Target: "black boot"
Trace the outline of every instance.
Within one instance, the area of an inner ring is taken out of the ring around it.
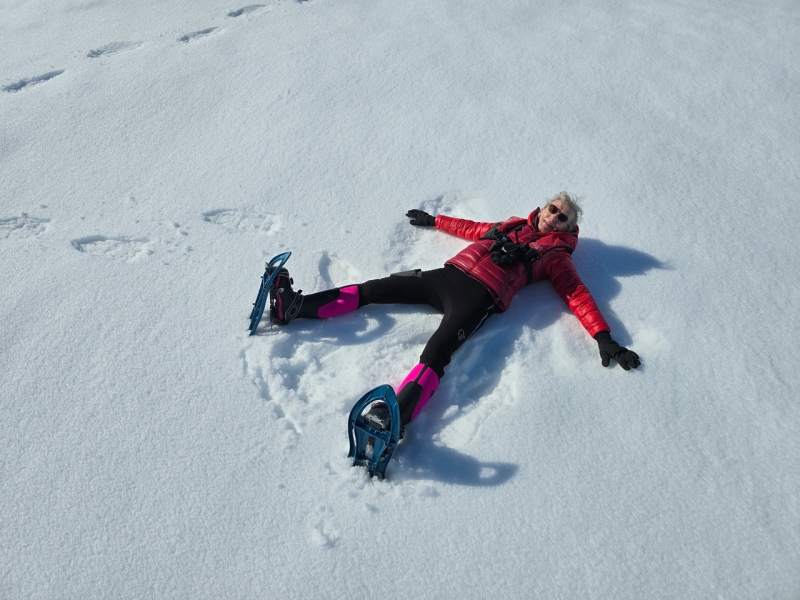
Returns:
[[[364,420],[368,425],[381,432],[391,429],[391,414],[389,408],[385,402],[379,401],[372,404],[367,411],[362,415]],[[370,437],[366,447],[366,454],[370,457],[372,457],[374,446],[374,438]],[[400,434],[400,439],[404,438],[404,427],[401,427]],[[388,447],[383,453],[385,454],[390,451]]]
[[[292,287],[293,281],[286,268],[282,268],[279,274],[274,281],[270,291],[270,319],[272,323],[279,325],[286,325],[298,315],[303,303],[303,299],[302,290],[293,291]]]
[[[363,414],[364,421],[378,431],[387,431],[391,426],[391,416],[389,408],[386,403],[381,401],[373,403],[367,412]]]
[[[418,383],[411,381],[404,386],[398,393],[397,398],[401,421],[401,426],[404,427],[411,421],[412,415],[422,395],[423,389]],[[434,390],[431,395],[436,391]]]
[[[363,413],[363,418],[366,423],[378,431],[388,431],[391,427],[391,414],[389,408],[385,402],[380,401],[372,404],[366,413]],[[403,439],[405,435],[405,425],[408,423],[401,420],[399,438]]]

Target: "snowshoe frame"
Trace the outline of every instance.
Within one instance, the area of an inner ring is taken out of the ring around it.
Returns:
[[[353,466],[365,466],[372,478],[375,474],[385,479],[385,470],[395,451],[400,439],[400,414],[395,392],[389,384],[377,387],[366,394],[353,406],[349,416],[348,427],[350,446],[348,457],[353,458]],[[362,414],[367,407],[375,401],[384,401],[389,408],[391,417],[391,428],[385,431],[376,430],[364,421]],[[367,445],[372,442],[372,456],[367,456]]]

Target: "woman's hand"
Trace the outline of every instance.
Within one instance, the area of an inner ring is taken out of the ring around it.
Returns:
[[[608,367],[612,358],[626,371],[632,368],[638,368],[641,364],[638,354],[621,346],[612,339],[609,332],[599,332],[594,337],[598,344],[603,367]]]
[[[435,226],[435,217],[421,210],[411,209],[405,215],[410,218],[410,224],[415,226],[426,227],[431,227]]]

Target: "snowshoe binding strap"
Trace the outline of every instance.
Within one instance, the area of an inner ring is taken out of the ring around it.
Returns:
[[[271,259],[266,265],[265,272],[263,276],[257,297],[250,315],[250,323],[249,327],[250,335],[255,334],[264,311],[271,287],[278,276],[283,266],[291,255],[291,252],[284,252]]]
[[[270,319],[271,323],[279,325],[286,325],[292,320],[297,317],[303,304],[304,297],[301,289],[296,292],[292,288],[293,280],[289,275],[289,271],[283,267],[274,281],[269,293],[270,299]]]

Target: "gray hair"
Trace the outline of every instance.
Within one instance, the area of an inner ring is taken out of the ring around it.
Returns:
[[[566,191],[562,191],[547,201],[549,204],[559,199],[575,212],[575,219],[569,223],[570,227],[576,224],[582,218],[583,210],[579,203],[583,198]]]

